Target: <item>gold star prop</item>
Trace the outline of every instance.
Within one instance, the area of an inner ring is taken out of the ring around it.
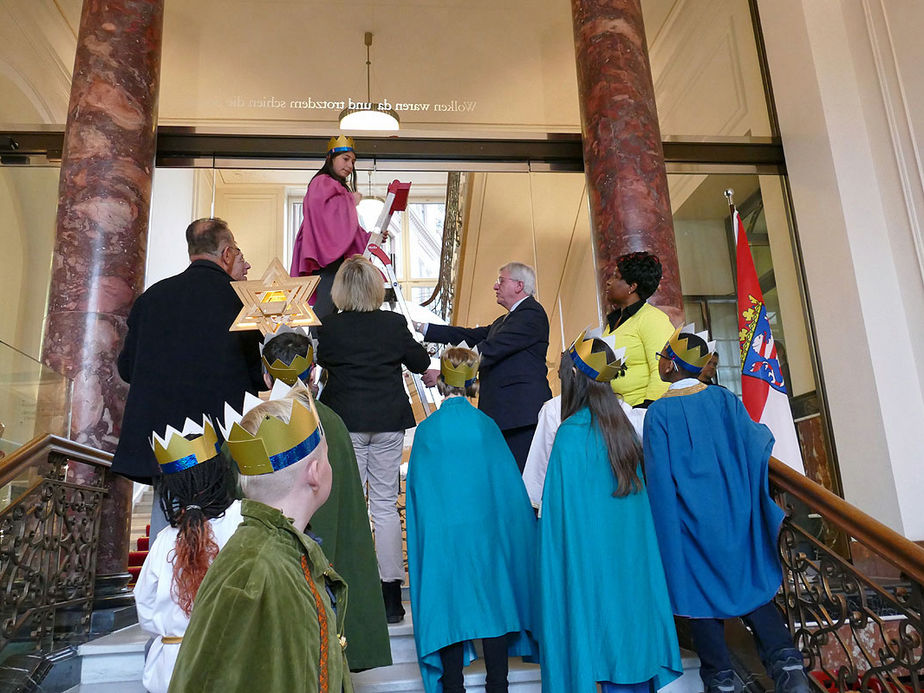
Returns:
[[[230,282],[243,304],[243,308],[228,331],[238,331],[258,329],[265,335],[274,333],[283,325],[294,327],[313,326],[321,324],[308,302],[321,279],[316,276],[291,278],[277,257],[270,265],[260,280]]]

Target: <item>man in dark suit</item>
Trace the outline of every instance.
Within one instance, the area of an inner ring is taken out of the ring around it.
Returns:
[[[418,327],[427,341],[446,344],[457,344],[464,340],[471,346],[477,346],[481,355],[479,408],[492,418],[501,430],[522,473],[536,426],[539,410],[544,402],[552,397],[547,378],[546,356],[549,344],[549,322],[543,307],[532,297],[535,292],[535,271],[529,266],[515,261],[501,267],[494,289],[498,303],[509,311],[489,326],[473,328],[422,324]],[[425,383],[431,387],[440,371],[430,370],[424,377]]]
[[[128,331],[117,363],[120,376],[130,385],[119,440],[111,470],[141,483],[151,483],[160,472],[148,440],[153,431],[163,432],[168,424],[180,429],[187,417],[200,421],[203,414],[220,418],[226,401],[240,410],[245,391],[257,392],[264,387],[259,350],[260,332],[229,332],[229,328],[243,306],[230,284],[232,280],[245,278],[249,267],[226,222],[219,219],[199,219],[188,226],[186,234],[190,264],[184,272],[152,285],[135,301],[127,321]],[[166,523],[156,498],[152,514],[151,537]]]

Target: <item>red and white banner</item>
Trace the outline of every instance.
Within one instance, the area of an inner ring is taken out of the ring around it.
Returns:
[[[739,344],[741,360],[742,400],[752,419],[768,426],[775,438],[772,455],[804,475],[804,466],[785,385],[760,286],[743,223],[736,209],[733,212],[737,259]]]

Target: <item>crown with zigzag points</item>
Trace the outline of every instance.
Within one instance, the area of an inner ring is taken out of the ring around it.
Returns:
[[[314,357],[314,343],[311,337],[304,329],[283,324],[279,327],[275,333],[268,333],[260,347],[262,362],[267,372],[273,377],[274,381],[281,380],[288,385],[293,385],[299,380],[304,381],[313,363]],[[307,346],[306,355],[296,354],[288,364],[277,358],[270,364],[264,352],[267,345],[277,338],[288,333],[300,335],[305,339]]]
[[[574,340],[569,349],[569,353],[574,363],[575,367],[587,376],[598,382],[608,382],[624,374],[625,370],[625,347],[617,349],[615,345],[615,337],[611,335],[604,336],[602,328],[586,329]],[[608,360],[606,350],[592,350],[596,341],[604,342],[614,356],[613,360]]]
[[[339,136],[330,138],[327,147],[328,154],[339,154],[348,151],[354,151],[354,140],[350,136],[340,135]]]
[[[162,472],[166,474],[179,472],[212,459],[219,453],[218,439],[213,425],[208,416],[203,416],[201,425],[187,418],[181,431],[168,425],[162,437],[155,431],[149,441]]]
[[[695,324],[691,323],[677,328],[665,347],[665,355],[673,361],[676,365],[693,374],[698,374],[708,362],[716,347],[716,341],[709,341],[709,334],[707,330],[697,333],[695,329]]]
[[[467,343],[464,341],[457,345],[451,346],[444,350],[440,360],[440,371],[444,381],[448,385],[452,387],[463,388],[470,386],[476,380],[480,361],[480,356],[477,347],[469,347]],[[476,355],[476,359],[475,363],[470,365],[464,363],[454,367],[447,355],[448,351],[454,348],[465,349],[471,351]]]
[[[224,420],[219,427],[227,443],[230,453],[242,475],[261,475],[278,471],[298,462],[311,454],[320,444],[323,434],[316,408],[310,393],[300,381],[291,387],[278,379],[271,390],[270,401],[288,399],[291,403],[291,412],[288,424],[271,415],[265,416],[256,433],[251,434],[239,424],[244,416],[263,401],[247,392],[240,414],[226,403]],[[298,391],[307,395],[308,405],[291,394]]]

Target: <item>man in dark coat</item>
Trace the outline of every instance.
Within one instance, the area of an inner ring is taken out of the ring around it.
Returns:
[[[229,332],[229,328],[242,308],[242,304],[229,282],[245,278],[248,266],[226,222],[219,219],[201,219],[190,224],[186,231],[190,264],[184,272],[151,285],[135,302],[128,318],[128,330],[118,362],[119,375],[130,385],[119,439],[111,470],[141,483],[150,483],[160,472],[147,438],[155,431],[163,431],[168,424],[181,429],[186,417],[199,421],[204,414],[220,419],[226,401],[240,410],[245,391],[258,392],[263,386],[259,349],[260,335],[257,331]],[[166,523],[155,498],[151,531],[152,538]]]
[[[521,471],[524,467],[542,403],[552,398],[547,377],[546,357],[549,345],[549,321],[544,309],[533,297],[535,290],[535,273],[532,267],[518,262],[511,262],[501,267],[494,289],[498,303],[509,311],[489,326],[470,328],[430,324],[418,326],[427,341],[446,344],[458,344],[464,340],[471,346],[477,346],[481,355],[479,409],[492,418],[501,430]],[[429,370],[424,378],[426,385],[433,386],[439,370]]]

